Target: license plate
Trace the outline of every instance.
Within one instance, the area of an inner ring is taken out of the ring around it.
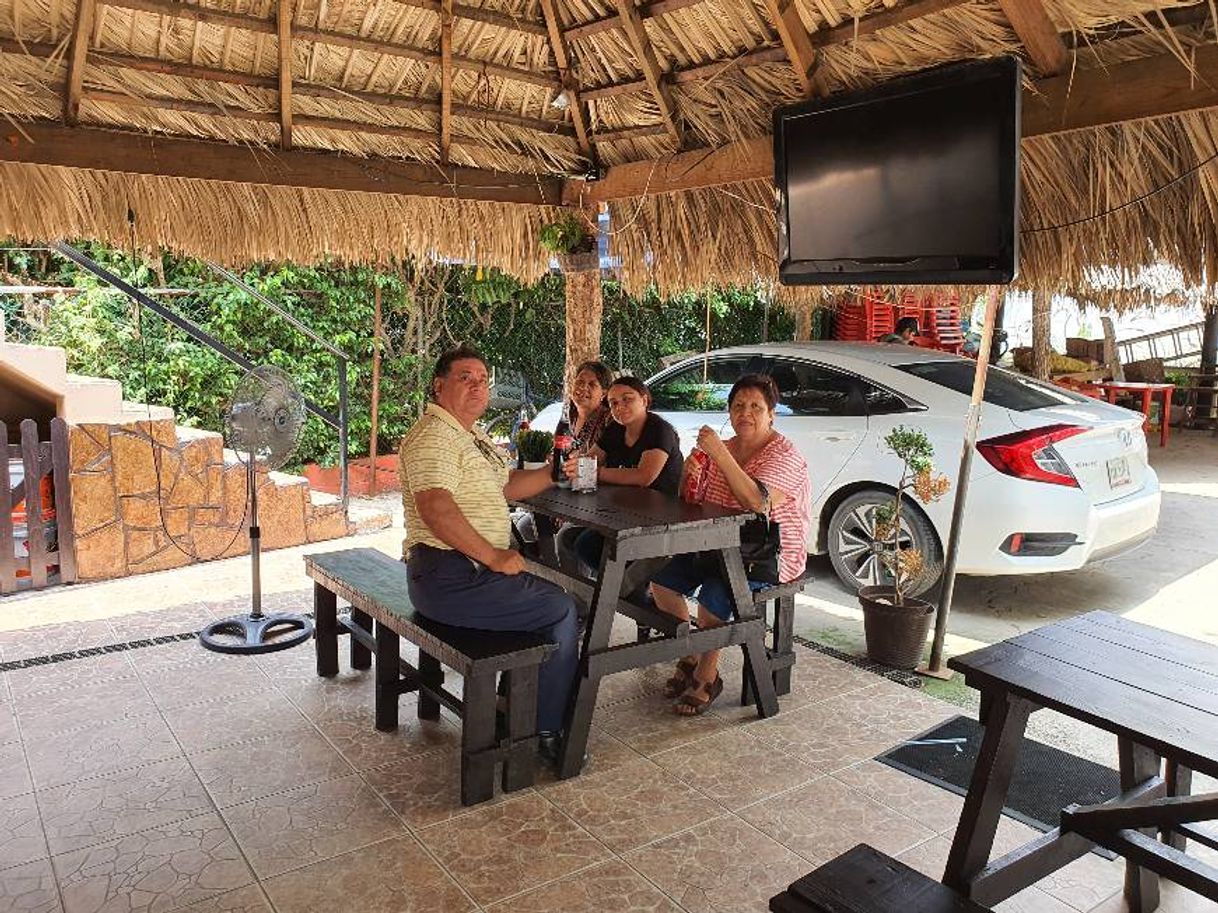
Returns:
[[[1115,489],[1130,484],[1132,480],[1130,472],[1127,458],[1123,456],[1107,460],[1107,470],[1110,488]]]

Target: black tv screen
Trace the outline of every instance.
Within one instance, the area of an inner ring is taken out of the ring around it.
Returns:
[[[937,67],[869,90],[777,109],[774,115],[775,181],[778,192],[780,281],[788,285],[891,284],[989,284],[1010,282],[1017,272],[1020,109],[1020,65],[1017,57],[1002,58]]]

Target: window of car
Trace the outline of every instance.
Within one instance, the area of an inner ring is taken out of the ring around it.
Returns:
[[[779,389],[781,407],[786,407],[790,414],[804,416],[832,416],[863,415],[865,406],[861,388],[857,378],[821,365],[803,361],[776,359],[771,363],[769,370]]]
[[[984,398],[986,403],[1017,411],[1029,411],[1035,409],[1090,401],[1086,397],[1004,370],[991,367],[987,374]],[[896,369],[947,388],[967,396],[971,394],[976,367],[971,361],[943,361],[921,362],[902,365],[893,365]]]
[[[756,358],[749,356],[731,356],[696,361],[661,378],[650,386],[654,409],[661,411],[684,412],[726,412],[728,395],[732,386],[742,375],[755,368]]]

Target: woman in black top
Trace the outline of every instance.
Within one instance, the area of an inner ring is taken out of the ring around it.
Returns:
[[[598,481],[607,484],[649,487],[675,498],[678,492],[683,462],[677,431],[666,421],[650,411],[651,395],[645,383],[635,377],[625,376],[614,381],[608,392],[608,402],[614,423],[605,429],[597,445],[588,453],[598,459]],[[575,541],[575,551],[583,563],[593,569],[598,568],[604,539],[593,530],[584,530]],[[575,476],[576,460],[570,460],[566,467],[568,476]]]

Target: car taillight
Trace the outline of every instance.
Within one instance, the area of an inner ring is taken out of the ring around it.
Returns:
[[[1055,448],[1056,442],[1084,433],[1088,428],[1071,425],[1053,425],[991,438],[977,443],[977,449],[994,468],[1003,473],[1017,478],[1079,488],[1079,483],[1068,465]]]

